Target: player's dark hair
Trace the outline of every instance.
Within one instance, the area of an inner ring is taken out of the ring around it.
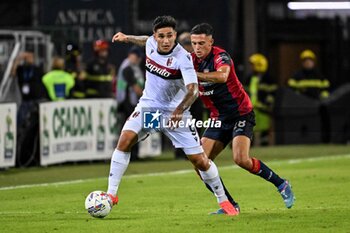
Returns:
[[[158,16],[153,22],[153,30],[154,32],[161,28],[170,27],[176,30],[176,27],[177,23],[175,19],[171,16],[167,16],[165,15],[163,16]]]
[[[213,35],[213,28],[210,24],[206,23],[200,23],[202,24],[198,24],[193,27],[190,33],[191,35],[194,34],[198,35],[199,34],[204,34],[208,36],[209,35]]]

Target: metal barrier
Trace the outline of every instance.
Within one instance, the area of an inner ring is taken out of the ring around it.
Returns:
[[[9,80],[11,72],[11,70],[15,60],[19,53],[20,48],[20,44],[21,43],[17,42],[16,43],[10,57],[8,62],[3,76],[2,81],[0,84],[0,102],[5,101],[7,100],[5,99],[8,95],[11,84],[11,80]]]
[[[51,64],[53,50],[53,46],[50,36],[38,31],[26,31],[4,30],[0,30],[0,63],[1,67],[5,67],[5,71],[3,72],[1,81],[0,86],[0,102],[18,101],[15,96],[12,95],[16,93],[10,91],[13,84],[11,77],[11,71],[13,67],[16,58],[21,52],[28,51],[32,51],[36,59],[36,64],[42,66],[46,72],[48,71]]]

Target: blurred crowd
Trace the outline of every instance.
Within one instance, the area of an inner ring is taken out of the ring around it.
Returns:
[[[19,109],[18,120],[19,126],[36,101],[44,99],[52,101],[59,101],[71,98],[75,99],[94,98],[115,98],[118,103],[119,117],[122,123],[132,112],[142,94],[145,79],[143,66],[144,54],[143,49],[135,46],[131,47],[120,66],[116,67],[109,62],[109,42],[102,40],[98,40],[93,43],[94,56],[86,64],[82,64],[82,52],[76,44],[67,44],[65,57],[53,57],[51,68],[50,72],[44,73],[42,68],[36,65],[33,53],[29,52],[23,52],[16,59],[12,71],[12,76],[16,78],[22,97],[22,103]],[[249,58],[250,67],[248,67],[250,74],[246,77],[239,77],[252,101],[256,115],[255,144],[260,145],[267,145],[272,144],[271,133],[273,126],[272,114],[278,87],[277,79],[269,74],[269,62],[266,56],[260,53],[254,53]],[[306,49],[300,55],[300,69],[291,74],[287,84],[289,88],[302,95],[315,99],[323,99],[329,96],[330,83],[320,72],[317,68],[317,57],[313,51]],[[191,113],[195,119],[202,119],[207,115],[199,99],[191,106]],[[192,52],[192,48],[189,33],[185,32],[179,35],[178,41],[188,52]],[[178,149],[175,153],[175,158],[184,158],[182,151]],[[135,151],[132,159],[137,157],[137,151]]]
[[[256,125],[254,129],[256,133],[255,137],[255,143],[259,145],[267,145],[272,144],[273,139],[271,133],[273,129],[273,115],[274,105],[278,88],[277,80],[269,74],[269,63],[267,57],[260,53],[256,53],[249,56],[250,70],[250,74],[243,82],[244,86],[250,97],[253,105],[256,116]],[[316,65],[317,61],[316,55],[313,51],[306,49],[300,53],[300,69],[290,76],[288,80],[287,87],[299,94],[314,100],[321,100],[327,98],[329,95],[330,82],[322,75]]]

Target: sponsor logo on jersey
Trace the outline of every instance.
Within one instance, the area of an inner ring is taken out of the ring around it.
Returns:
[[[181,74],[179,70],[171,69],[158,64],[149,58],[147,56],[146,60],[145,65],[147,71],[160,77],[164,79],[179,79],[181,78]]]
[[[213,95],[214,94],[214,90],[209,90],[211,91],[200,92],[201,97],[202,96],[206,96]]]
[[[155,64],[152,63],[150,59],[147,58],[146,61],[146,68],[150,73],[157,74],[164,77],[168,78],[171,74],[170,72],[169,72],[165,69],[163,69],[159,67]]]

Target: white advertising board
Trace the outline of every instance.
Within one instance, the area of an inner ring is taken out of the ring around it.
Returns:
[[[16,109],[17,109],[16,104],[12,103],[7,104],[0,104],[0,168],[11,167],[15,166],[16,156],[16,130],[17,132]]]
[[[115,100],[111,99],[88,99],[84,100],[69,100],[57,102],[40,103],[40,161],[41,165],[46,165],[70,161],[93,160],[107,159],[110,158],[115,147],[117,132],[117,105]]]

